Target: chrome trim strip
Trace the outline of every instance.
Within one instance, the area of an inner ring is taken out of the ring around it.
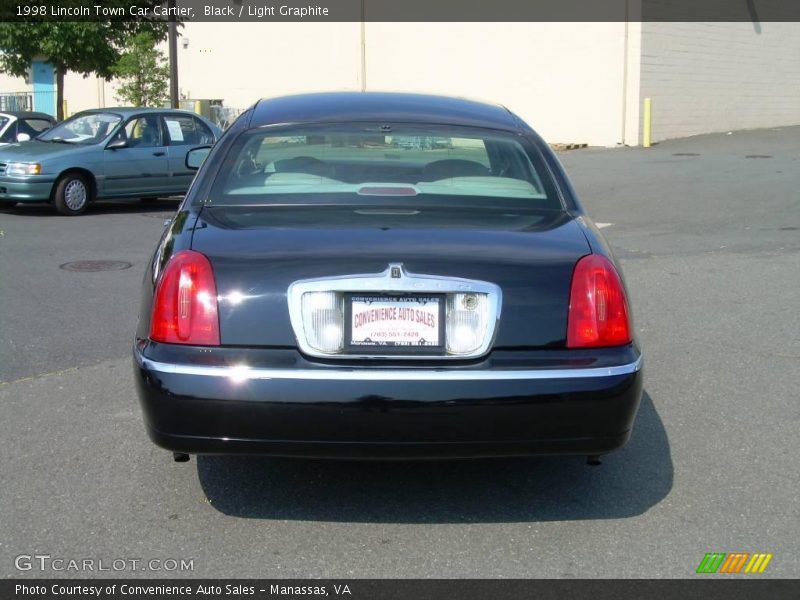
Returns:
[[[384,272],[376,274],[350,275],[297,281],[288,286],[287,297],[291,324],[300,350],[306,355],[321,358],[346,360],[359,359],[390,358],[409,360],[452,360],[478,358],[488,353],[495,339],[502,306],[502,290],[497,284],[487,282],[454,277],[415,274],[406,271],[402,263],[390,263]],[[363,355],[320,352],[307,343],[302,315],[301,300],[304,293],[317,291],[336,292],[410,292],[447,293],[470,292],[486,294],[488,298],[490,317],[483,343],[473,352],[466,354],[435,356],[394,354],[390,355],[370,354]],[[399,277],[392,277],[392,269],[399,270]]]
[[[145,358],[136,352],[136,359],[140,366],[148,370],[161,373],[228,378],[235,382],[250,380],[327,380],[370,381],[459,381],[472,380],[495,381],[520,380],[551,380],[617,376],[630,374],[639,371],[643,365],[642,355],[633,363],[613,367],[562,369],[518,369],[496,370],[453,369],[432,368],[428,369],[342,368],[287,369],[251,368],[245,365],[233,366],[211,366],[162,363]]]

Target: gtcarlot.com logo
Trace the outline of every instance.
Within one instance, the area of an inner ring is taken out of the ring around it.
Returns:
[[[140,571],[167,572],[185,572],[194,570],[194,559],[154,558],[149,559],[135,558],[116,558],[112,559],[92,558],[75,558],[57,557],[47,554],[23,554],[15,557],[14,563],[17,570],[22,571],[83,572],[133,572]]]
[[[759,553],[735,552],[733,553],[706,553],[700,564],[697,568],[696,572],[700,574],[762,574],[766,569],[773,556],[771,553]]]

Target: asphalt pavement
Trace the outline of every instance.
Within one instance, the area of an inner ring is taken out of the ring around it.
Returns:
[[[55,559],[94,560],[192,560],[192,571],[127,569],[93,574],[102,576],[303,577],[691,577],[706,552],[771,552],[774,556],[763,577],[800,577],[800,391],[800,127],[704,136],[661,143],[652,148],[585,149],[560,154],[583,201],[620,258],[632,296],[636,329],[646,352],[645,393],[630,444],[593,468],[578,457],[422,463],[351,463],[205,456],[180,465],[147,440],[133,386],[130,350],[145,263],[176,203],[99,203],[80,218],[65,218],[35,206],[0,211],[0,558],[0,577],[87,576],[93,572],[16,569],[18,555],[46,554]],[[59,266],[84,259],[130,262],[130,268],[96,272],[68,271]]]

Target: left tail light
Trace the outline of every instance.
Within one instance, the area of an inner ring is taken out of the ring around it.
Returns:
[[[156,287],[150,324],[150,340],[164,343],[207,346],[219,346],[220,340],[216,285],[211,264],[206,256],[196,251],[184,250],[174,255],[166,265]]]

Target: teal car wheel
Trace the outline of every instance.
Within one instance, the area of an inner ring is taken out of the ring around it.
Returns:
[[[91,186],[83,175],[70,173],[65,175],[57,182],[54,194],[54,205],[56,209],[60,214],[68,216],[75,216],[83,213],[91,200]]]

